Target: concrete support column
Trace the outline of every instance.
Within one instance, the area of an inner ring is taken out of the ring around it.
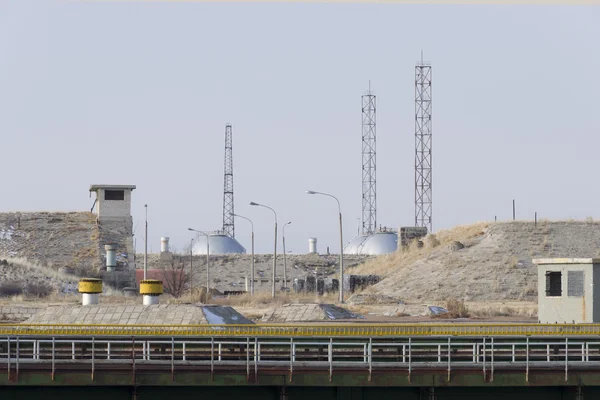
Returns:
[[[437,398],[437,396],[435,394],[435,389],[436,388],[432,387],[428,389],[428,400],[436,400]]]
[[[283,387],[280,387],[280,392],[279,390],[280,397],[279,395],[279,400],[288,400],[287,388],[285,386],[281,386]]]

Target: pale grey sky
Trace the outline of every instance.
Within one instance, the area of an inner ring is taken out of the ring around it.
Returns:
[[[188,226],[209,231],[222,227],[223,150],[225,122],[233,123],[235,198],[236,212],[254,219],[258,252],[272,252],[272,216],[268,210],[248,206],[251,200],[274,207],[281,222],[293,220],[286,230],[288,251],[307,252],[307,237],[318,237],[320,250],[338,251],[337,210],[334,200],[303,194],[306,189],[330,192],[341,199],[346,242],[354,236],[361,209],[361,96],[370,81],[378,102],[378,222],[391,227],[414,224],[414,67],[422,48],[433,67],[434,230],[485,220],[511,218],[511,200],[516,197],[518,218],[570,218],[600,217],[596,179],[599,170],[600,92],[600,8],[592,6],[466,6],[378,4],[269,4],[0,0],[0,120],[2,180],[0,211],[29,210],[87,210],[93,204],[86,191],[91,183],[137,184],[133,211],[139,250],[143,244],[143,204],[149,203],[150,247],[157,252],[161,236],[171,236],[173,245],[181,249],[189,243]],[[249,225],[238,220],[235,237],[249,250]]]

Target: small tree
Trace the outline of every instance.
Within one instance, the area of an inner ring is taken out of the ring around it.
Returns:
[[[161,261],[160,264],[161,276],[160,278],[163,282],[164,291],[176,298],[181,297],[188,289],[190,285],[192,276],[191,275],[189,265],[189,258],[180,254],[171,254],[169,258]]]

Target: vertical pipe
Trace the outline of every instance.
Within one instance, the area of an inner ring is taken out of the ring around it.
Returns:
[[[274,299],[276,291],[275,285],[276,273],[276,266],[277,244],[277,220],[275,220],[274,231],[274,250],[273,257],[272,278],[272,296]]]
[[[95,367],[95,340],[93,336],[92,338],[92,367],[91,376],[91,380],[94,381]]]
[[[209,255],[209,237],[207,233],[206,238],[206,265],[207,263],[206,270],[206,280],[207,278],[206,285],[206,301],[208,301],[210,293],[209,288],[209,260],[210,262]]]
[[[287,288],[287,276],[286,269],[287,271],[286,253],[285,240],[285,236],[284,232],[282,236],[283,246],[283,259],[284,263],[283,276],[283,288]],[[283,229],[284,230],[285,228],[285,224]]]
[[[52,381],[54,381],[55,373],[55,337],[52,337],[52,366],[51,377]]]
[[[17,336],[16,339],[16,378],[18,382],[19,376],[19,359],[20,355],[19,340],[19,336]]]
[[[513,220],[514,222],[516,218],[515,205],[515,200],[513,199],[512,204],[513,216]]]
[[[190,293],[193,300],[193,239],[192,237],[190,244]]]
[[[10,381],[11,377],[11,366],[10,362],[11,358],[10,357],[11,353],[10,344],[10,335],[7,339],[7,365],[8,381]]]
[[[147,278],[147,262],[148,242],[148,231],[147,210],[147,204],[144,205],[145,209],[145,237],[144,262],[143,277],[145,281]]]
[[[344,279],[343,272],[344,274],[343,255],[343,238],[342,217],[341,208],[339,213],[340,247],[340,260],[339,273],[340,277],[339,282],[339,302],[344,304]],[[339,201],[338,204],[339,207]]]
[[[494,378],[494,339],[492,336],[491,341],[491,369],[490,378],[490,382],[493,382]]]
[[[535,212],[534,217],[534,223],[536,227],[537,225],[537,212]]]
[[[565,338],[565,379],[564,377],[566,383],[568,380],[568,338],[569,337]]]
[[[254,233],[253,228],[252,226],[251,241],[251,250],[252,254],[251,267],[251,282],[250,284],[251,296],[254,296],[254,289],[255,269],[255,264],[254,243]]]

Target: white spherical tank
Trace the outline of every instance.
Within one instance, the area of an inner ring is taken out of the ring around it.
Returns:
[[[161,253],[164,252],[169,252],[169,237],[161,237]]]
[[[316,238],[313,237],[308,239],[309,247],[309,253],[311,253],[316,254],[317,252],[317,238]]]

